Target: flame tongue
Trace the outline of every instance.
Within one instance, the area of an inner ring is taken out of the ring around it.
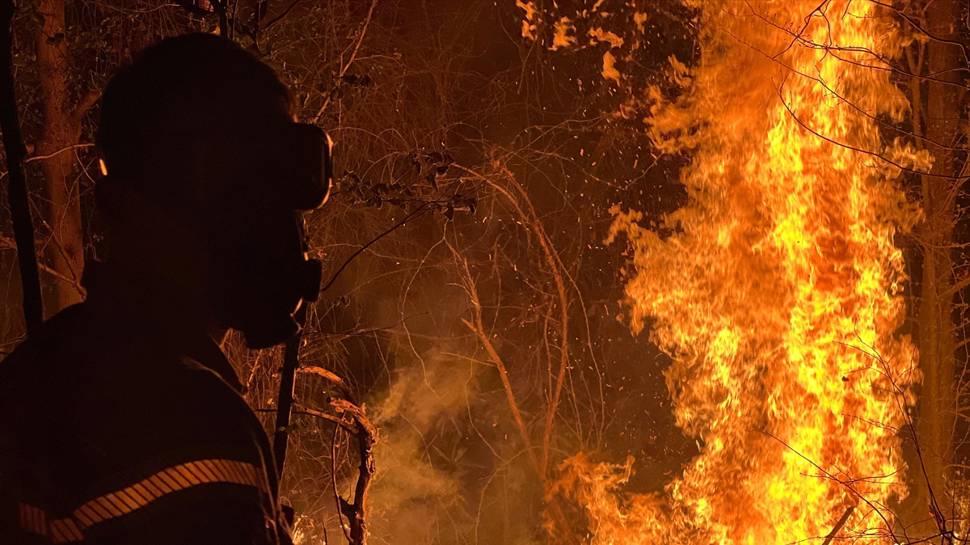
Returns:
[[[578,459],[568,463],[560,489],[577,495],[587,504],[598,543],[653,543],[688,542],[778,544],[825,537],[850,508],[854,508],[839,535],[885,535],[885,523],[875,509],[902,495],[900,442],[893,429],[901,426],[915,359],[912,344],[895,333],[903,316],[903,258],[893,242],[895,232],[909,227],[913,215],[893,179],[899,175],[867,151],[916,160],[904,147],[882,142],[875,116],[898,118],[908,105],[872,52],[893,55],[895,34],[886,17],[874,17],[874,3],[842,1],[793,0],[747,2],[706,0],[700,3],[702,57],[688,92],[677,104],[657,105],[650,120],[653,139],[666,151],[692,150],[693,161],[684,174],[689,204],[664,220],[675,233],[666,239],[636,225],[639,214],[618,212],[613,234],[625,230],[633,245],[636,273],[626,287],[635,331],[649,318],[654,338],[675,360],[667,375],[678,425],[702,443],[702,451],[669,487],[665,499],[634,498],[635,517],[607,492],[624,479]]]

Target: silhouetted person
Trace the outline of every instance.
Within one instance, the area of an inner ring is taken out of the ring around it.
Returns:
[[[292,315],[303,299],[314,299],[319,288],[320,264],[306,260],[301,211],[322,205],[329,189],[325,135],[317,128],[293,123],[289,93],[272,70],[229,41],[209,35],[190,35],[163,41],[147,49],[111,80],[103,94],[98,142],[107,176],[96,184],[96,203],[105,227],[105,256],[85,271],[86,301],[60,312],[0,365],[0,543],[197,544],[264,544],[290,541],[279,513],[275,472],[266,434],[241,396],[242,386],[218,345],[229,328],[241,331],[251,347],[277,345],[297,331]]]

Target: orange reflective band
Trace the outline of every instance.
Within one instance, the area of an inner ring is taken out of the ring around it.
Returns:
[[[40,508],[30,505],[21,503],[19,511],[21,527],[29,533],[38,534],[46,534],[46,512]]]
[[[142,480],[127,487],[85,502],[74,511],[74,518],[81,522],[84,529],[104,521],[124,515],[141,508],[165,495],[200,485],[222,483],[235,484],[254,487],[265,492],[266,484],[256,466],[245,462],[221,459],[211,459],[188,462],[164,469]]]
[[[83,535],[76,522],[72,519],[59,519],[52,521],[50,528],[50,535],[54,543],[65,543],[75,541],[79,541],[83,539]]]
[[[67,543],[83,540],[83,531],[94,525],[122,516],[144,507],[168,494],[205,484],[234,484],[253,487],[264,493],[268,492],[266,482],[257,466],[245,462],[223,459],[209,459],[188,462],[167,468],[129,486],[89,500],[79,506],[70,518],[48,521],[47,513],[43,509],[24,503],[20,503],[20,520],[22,529],[26,532],[49,537],[53,543]]]
[[[30,504],[20,503],[19,507],[21,527],[25,532],[46,537],[53,543],[57,544],[81,541],[83,537],[83,533],[74,519],[56,519],[49,522],[46,511]]]

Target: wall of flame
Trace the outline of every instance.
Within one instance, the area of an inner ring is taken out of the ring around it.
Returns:
[[[872,2],[844,0],[698,0],[701,55],[699,64],[688,71],[673,59],[672,65],[685,93],[669,102],[653,89],[648,133],[660,149],[693,157],[682,175],[689,203],[651,230],[640,225],[641,214],[618,210],[611,238],[623,232],[630,242],[634,271],[626,288],[633,331],[648,327],[653,338],[674,360],[666,375],[678,425],[701,445],[701,452],[661,496],[618,496],[632,466],[599,465],[577,456],[562,465],[562,478],[549,492],[573,497],[586,507],[596,544],[674,543],[777,544],[824,539],[851,507],[851,513],[838,535],[887,540],[891,501],[905,495],[900,433],[917,378],[915,349],[908,338],[897,333],[905,312],[903,255],[893,240],[919,217],[899,189],[900,167],[925,165],[928,160],[897,141],[884,141],[881,124],[901,121],[908,112],[908,101],[892,82],[887,62],[904,45],[891,19]]]

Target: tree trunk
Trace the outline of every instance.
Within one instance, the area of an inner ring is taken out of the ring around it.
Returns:
[[[42,22],[37,34],[36,44],[44,120],[43,131],[36,148],[36,154],[50,157],[41,161],[48,203],[45,216],[50,238],[45,250],[46,259],[56,274],[51,276],[49,296],[45,298],[48,315],[80,300],[82,295],[79,284],[84,261],[84,251],[79,188],[73,176],[74,154],[68,148],[78,142],[83,111],[76,111],[70,95],[68,78],[70,70],[65,32],[65,0],[39,0],[38,9]]]
[[[910,460],[912,508],[909,523],[923,520],[918,533],[928,535],[939,531],[938,515],[949,516],[952,512],[946,481],[948,469],[952,462],[955,415],[956,344],[954,337],[954,230],[957,219],[956,198],[957,157],[953,151],[927,142],[926,147],[935,157],[930,176],[921,176],[921,194],[925,220],[918,230],[923,257],[917,317],[917,339],[919,362],[923,377],[917,411],[917,434],[921,459]],[[926,45],[926,67],[918,73],[931,74],[933,78],[956,83],[952,85],[928,80],[913,82],[914,125],[918,134],[922,131],[927,140],[947,146],[956,146],[964,95],[959,86],[960,72],[954,69],[962,65],[960,49],[953,44],[932,38]],[[956,0],[937,0],[929,3],[926,15],[926,31],[936,38],[959,41],[960,2]]]

